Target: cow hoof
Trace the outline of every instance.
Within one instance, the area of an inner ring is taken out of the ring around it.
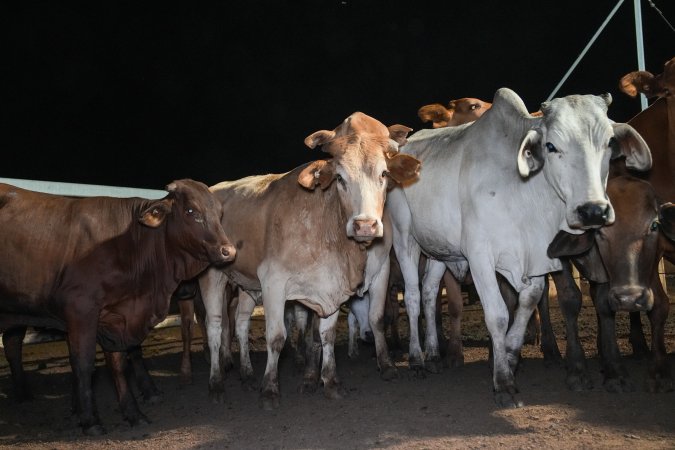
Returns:
[[[417,365],[415,366],[411,366],[410,369],[410,373],[413,379],[426,379],[426,373],[423,365]]]
[[[434,357],[431,359],[429,359],[425,361],[425,365],[424,366],[427,371],[434,374],[438,374],[442,373],[443,364],[439,357]]]
[[[582,372],[583,373],[570,373],[566,378],[566,382],[568,389],[577,392],[587,391],[592,389],[593,385],[592,381],[587,374]]]
[[[398,378],[399,374],[398,375],[398,371],[394,365],[386,367],[380,371],[380,378],[386,381],[390,381]]]
[[[278,393],[270,392],[262,392],[260,396],[260,407],[265,410],[272,411],[278,409],[280,405],[280,397]]]
[[[313,394],[317,391],[318,387],[318,381],[314,378],[305,378],[301,384],[299,385],[298,390],[301,394]]]
[[[179,387],[184,387],[189,386],[193,384],[193,380],[191,375],[180,375],[179,380]]]
[[[446,359],[447,363],[447,367],[452,368],[458,368],[464,366],[464,359],[463,355],[458,355],[460,356],[450,356],[450,357]]]
[[[501,408],[519,408],[524,406],[524,403],[519,399],[515,393],[501,391],[494,393],[494,398],[497,405]]]
[[[334,400],[341,400],[347,396],[347,391],[339,381],[331,381],[324,384],[324,396],[329,399]]]
[[[673,378],[664,378],[658,377],[656,378],[647,378],[646,382],[645,391],[652,393],[662,393],[673,392],[674,388]]]
[[[629,378],[625,377],[619,377],[615,378],[606,378],[603,384],[606,391],[612,393],[626,393],[635,391],[635,385]]]
[[[83,426],[82,429],[84,435],[91,436],[100,436],[106,434],[106,432],[104,428],[99,424],[95,424],[87,427]]]
[[[136,417],[130,418],[127,419],[127,422],[133,427],[141,425],[147,425],[151,424],[151,422],[146,416],[141,413],[139,413]]]
[[[209,393],[209,397],[212,403],[215,404],[224,404],[225,402],[225,392],[221,390],[222,391],[214,390],[210,390]]]
[[[161,393],[155,393],[153,394],[144,395],[143,398],[143,402],[146,404],[151,405],[155,405],[160,403],[163,401],[163,397]]]
[[[246,376],[241,378],[241,385],[243,390],[248,392],[252,392],[257,391],[259,387],[256,378],[253,376]]]
[[[225,357],[221,357],[220,362],[220,366],[223,373],[231,370],[234,368],[234,364],[233,360],[231,356]]]

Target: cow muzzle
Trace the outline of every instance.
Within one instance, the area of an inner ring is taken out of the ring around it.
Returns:
[[[228,243],[217,247],[211,252],[209,252],[209,262],[213,264],[221,264],[232,261],[236,256],[237,251],[233,245]]]
[[[348,223],[348,235],[358,241],[369,241],[375,238],[382,237],[383,233],[383,227],[381,221],[377,219],[367,218],[362,219],[353,219],[351,222],[351,227]]]
[[[611,205],[607,202],[588,202],[576,208],[576,217],[578,221],[578,228],[584,229],[595,228],[610,224],[612,223],[614,219]]]
[[[609,294],[609,305],[612,310],[616,312],[623,311],[629,312],[642,311],[649,311],[653,308],[654,299],[651,289],[638,286],[622,286],[610,289]]]

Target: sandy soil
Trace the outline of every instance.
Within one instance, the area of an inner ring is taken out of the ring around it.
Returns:
[[[603,391],[595,346],[595,321],[593,308],[587,303],[582,312],[581,333],[596,387],[587,392],[571,392],[566,389],[562,367],[545,367],[539,348],[526,345],[517,378],[525,408],[500,410],[492,399],[490,370],[487,360],[487,336],[480,307],[468,307],[462,327],[466,365],[418,380],[406,369],[405,354],[399,355],[399,380],[384,382],[378,377],[373,348],[362,344],[360,359],[352,361],[347,358],[345,317],[340,320],[341,331],[337,352],[338,372],[349,395],[338,401],[325,399],[320,391],[312,395],[297,393],[301,378],[289,353],[283,354],[280,362],[281,407],[272,413],[258,408],[258,393],[242,390],[236,370],[226,379],[227,403],[214,405],[208,398],[208,366],[201,354],[202,339],[198,336],[193,345],[194,384],[181,388],[178,381],[181,345],[179,329],[173,328],[154,331],[143,346],[149,367],[164,397],[159,404],[141,404],[142,410],[154,423],[133,428],[121,419],[107,371],[99,354],[95,385],[99,413],[108,433],[95,439],[83,436],[70,414],[70,371],[64,342],[25,346],[24,354],[36,400],[18,405],[11,400],[7,362],[0,356],[0,447],[65,449],[142,448],[176,449],[181,448],[341,448],[585,448],[675,449],[675,393],[648,394],[642,388],[647,362],[633,359],[627,346],[627,315],[620,316],[618,333],[627,368],[639,389],[634,393],[612,394]],[[255,317],[252,326],[252,360],[259,380],[265,368],[264,316]],[[675,360],[675,320],[672,313],[665,333],[671,368]],[[560,348],[565,349],[563,323],[554,304],[552,311]],[[406,324],[402,313],[403,331]]]

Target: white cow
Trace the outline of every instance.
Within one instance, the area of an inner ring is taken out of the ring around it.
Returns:
[[[484,309],[486,323],[492,339],[494,364],[493,378],[495,401],[502,406],[520,406],[514,375],[528,320],[543,292],[546,274],[561,269],[561,261],[547,257],[547,247],[560,229],[575,233],[613,223],[614,212],[604,190],[610,158],[625,155],[627,164],[638,168],[651,164],[649,150],[636,132],[627,124],[612,124],[606,115],[611,96],[568,96],[542,104],[543,117],[530,116],[522,101],[513,91],[503,88],[496,92],[492,108],[471,125],[421,131],[412,136],[402,151],[420,160],[423,168],[418,182],[390,192],[387,205],[394,227],[394,248],[405,279],[405,301],[410,323],[409,367],[420,370],[426,365],[440,365],[437,336],[433,327],[428,327],[425,340],[426,362],[422,356],[417,327],[420,310],[420,292],[417,267],[421,250],[431,258],[423,282],[422,295],[427,323],[433,323],[438,283],[447,266],[459,280],[470,270]],[[496,272],[504,276],[519,293],[519,303],[513,323],[509,330],[509,314],[498,287]]]

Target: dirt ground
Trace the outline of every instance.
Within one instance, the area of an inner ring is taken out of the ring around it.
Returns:
[[[242,390],[236,370],[226,378],[227,403],[213,405],[208,396],[208,366],[201,354],[202,337],[197,337],[193,346],[194,384],[180,388],[178,378],[181,346],[179,328],[155,330],[143,346],[149,368],[164,396],[159,404],[141,404],[142,411],[152,420],[152,424],[132,428],[122,420],[101,354],[97,360],[95,391],[99,412],[108,434],[97,438],[84,437],[70,414],[70,371],[64,342],[25,346],[24,354],[29,377],[36,399],[20,405],[11,401],[11,384],[6,360],[0,356],[0,447],[61,449],[146,448],[176,449],[191,448],[253,448],[258,449],[345,448],[458,448],[467,449],[490,448],[592,448],[675,449],[675,393],[649,394],[641,388],[646,372],[646,361],[632,359],[627,343],[627,315],[619,315],[618,334],[627,369],[639,388],[633,393],[611,394],[604,391],[595,347],[595,312],[586,298],[581,320],[581,333],[595,387],[587,392],[570,392],[566,387],[562,367],[546,367],[537,346],[526,345],[517,378],[525,407],[501,410],[493,402],[486,333],[480,306],[467,307],[462,327],[466,365],[418,380],[406,368],[405,354],[398,356],[399,379],[388,383],[378,378],[373,348],[362,343],[359,360],[347,359],[346,317],[340,319],[339,345],[336,349],[339,374],[348,394],[343,400],[327,400],[321,393],[301,394],[296,390],[302,378],[294,366],[292,354],[282,354],[280,365],[281,407],[271,413],[258,408],[258,393]],[[256,316],[252,325],[252,361],[259,380],[265,367],[264,316]],[[671,367],[675,366],[675,315],[671,313],[666,331],[666,343]],[[560,348],[564,351],[563,323],[554,300],[552,311]],[[405,314],[401,311],[402,330],[407,331]]]

